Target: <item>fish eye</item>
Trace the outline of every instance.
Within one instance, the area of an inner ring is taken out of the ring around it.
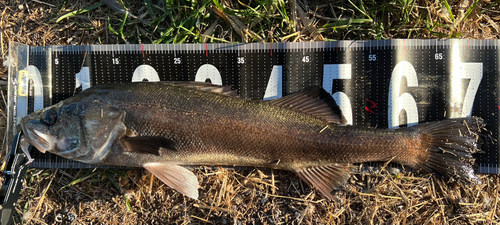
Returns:
[[[44,116],[40,119],[40,123],[41,122],[45,124],[50,126],[54,125],[57,121],[57,112],[53,109],[49,109],[44,112]]]

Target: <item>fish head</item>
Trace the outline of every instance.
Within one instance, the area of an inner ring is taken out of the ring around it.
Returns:
[[[80,123],[80,112],[78,103],[63,104],[63,101],[57,104],[37,111],[23,118],[20,124],[26,140],[40,151],[44,153],[49,152],[64,156],[68,154],[72,154],[83,155],[88,153],[89,148],[87,148],[86,143],[80,140],[85,140]]]
[[[116,139],[123,135],[125,128],[123,124],[124,112],[108,105],[96,102],[76,102],[62,101],[62,102],[35,112],[23,118],[20,124],[26,140],[43,153],[48,152],[67,158],[87,163],[98,163],[102,157],[104,152],[113,144]]]

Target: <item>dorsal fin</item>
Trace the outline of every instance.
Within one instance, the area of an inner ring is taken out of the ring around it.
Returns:
[[[269,100],[269,103],[282,107],[291,108],[302,112],[325,120],[330,123],[337,124],[344,124],[347,122],[343,116],[340,109],[331,95],[322,88],[317,86],[313,86],[305,89],[303,91],[292,94],[279,99]]]
[[[176,86],[180,86],[184,87],[197,89],[199,90],[217,93],[222,95],[239,97],[237,90],[233,90],[230,86],[225,86],[217,85],[205,82],[187,81],[167,81],[165,82]]]

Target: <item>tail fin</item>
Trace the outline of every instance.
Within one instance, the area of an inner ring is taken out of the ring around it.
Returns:
[[[452,180],[462,179],[468,182],[478,183],[479,179],[474,173],[472,167],[474,160],[471,154],[478,152],[478,141],[479,133],[484,126],[482,118],[472,117],[467,118],[462,118],[431,122],[424,124],[420,124],[413,127],[419,132],[423,134],[427,154],[422,155],[418,166],[427,172],[434,172],[440,175],[448,177]]]

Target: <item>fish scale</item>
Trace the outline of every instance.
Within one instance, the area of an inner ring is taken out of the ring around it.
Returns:
[[[198,197],[198,183],[194,174],[182,166],[189,165],[205,165],[263,167],[293,171],[316,188],[328,198],[333,198],[332,192],[344,184],[349,176],[352,163],[391,161],[421,170],[469,182],[476,182],[478,178],[474,174],[471,166],[473,162],[471,154],[478,151],[476,143],[479,132],[484,125],[481,119],[475,117],[434,122],[398,129],[377,129],[358,126],[347,126],[332,96],[317,86],[276,100],[266,101],[251,100],[230,96],[232,91],[219,86],[204,83],[154,82],[138,82],[118,85],[106,85],[90,88],[73,97],[23,118],[21,125],[27,140],[41,151],[46,151],[86,163],[121,166],[144,167],[168,185],[193,199]],[[41,119],[49,116],[58,111],[56,123],[48,123]]]
[[[496,90],[499,83],[498,56],[499,40],[433,39],[419,40],[356,40],[308,43],[247,43],[168,45],[147,44],[123,45],[31,46],[15,43],[10,46],[9,75],[9,110],[6,144],[10,145],[21,118],[34,111],[52,105],[90,87],[101,84],[143,81],[166,81],[171,80],[210,81],[218,84],[229,85],[235,88],[243,98],[260,99],[279,98],[303,89],[310,85],[320,85],[338,100],[349,124],[386,128],[395,128],[405,124],[413,125],[419,122],[476,116],[488,121],[488,129],[493,140],[498,139],[498,93],[489,90]],[[479,173],[498,173],[498,142],[488,141],[481,146],[482,152],[476,155]],[[54,155],[34,152],[35,161],[30,166],[38,168],[93,168],[96,166],[63,159]]]

